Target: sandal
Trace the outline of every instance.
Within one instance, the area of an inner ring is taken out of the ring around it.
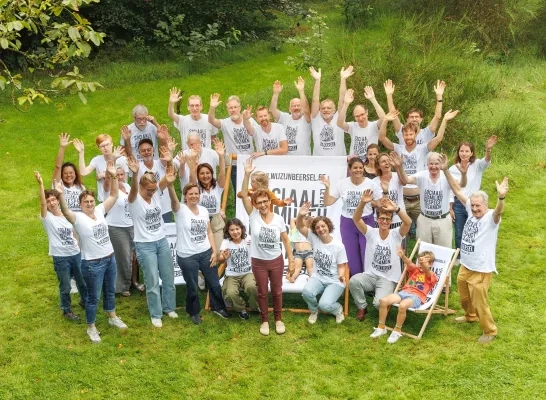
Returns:
[[[133,286],[131,287],[141,292],[145,291],[145,285],[141,284],[137,282],[138,283],[134,283],[130,286]]]
[[[124,297],[130,297],[131,295],[129,291],[125,291],[120,294]]]

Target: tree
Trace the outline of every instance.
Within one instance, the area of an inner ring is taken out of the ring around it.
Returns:
[[[79,15],[79,7],[83,4],[98,3],[99,0],[0,0],[0,63],[0,91],[10,90],[13,105],[29,107],[36,99],[48,103],[51,95],[62,92],[77,93],[82,101],[86,103],[84,92],[93,91],[102,86],[97,82],[86,82],[73,62],[89,56],[93,45],[98,46],[103,43],[104,33],[96,32],[89,21]],[[39,78],[44,71],[54,78],[48,88]]]

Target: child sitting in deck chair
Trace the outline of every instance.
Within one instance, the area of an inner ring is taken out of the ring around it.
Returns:
[[[403,248],[399,246],[397,254],[407,267],[408,278],[401,291],[389,295],[380,299],[379,316],[379,321],[378,326],[370,336],[372,338],[377,338],[387,333],[385,323],[389,308],[393,304],[399,303],[399,307],[395,327],[387,341],[389,343],[395,343],[402,336],[401,332],[402,326],[406,318],[406,313],[408,308],[418,309],[426,300],[427,295],[437,282],[437,276],[431,269],[435,259],[434,254],[430,251],[424,251],[418,254],[417,258],[420,265],[415,265],[410,259],[405,256]]]
[[[300,274],[302,270],[303,265],[305,265],[305,270],[308,276],[311,277],[313,272],[313,249],[311,243],[297,230],[296,223],[296,218],[292,218],[290,224],[290,231],[289,238],[293,245],[293,249],[295,269],[294,271],[288,271],[286,278],[289,282],[294,283]],[[306,227],[310,227],[313,217],[307,216],[304,219],[304,223]]]

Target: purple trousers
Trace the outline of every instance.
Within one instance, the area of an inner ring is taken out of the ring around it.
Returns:
[[[340,223],[340,231],[343,243],[345,247],[347,255],[350,274],[352,276],[358,273],[364,272],[364,265],[366,245],[366,238],[357,228],[352,219],[341,216]],[[365,223],[371,227],[375,226],[373,213],[362,218]]]

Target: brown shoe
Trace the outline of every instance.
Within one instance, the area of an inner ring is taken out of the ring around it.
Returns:
[[[495,339],[496,337],[497,336],[493,335],[482,334],[478,340],[478,343],[489,343]]]
[[[465,317],[467,316],[461,316],[457,317],[453,320],[457,323],[469,323],[476,322],[478,321],[477,317],[476,319],[469,319]]]
[[[367,308],[363,308],[365,309],[358,309],[356,317],[357,320],[361,322],[365,320],[367,312]]]

